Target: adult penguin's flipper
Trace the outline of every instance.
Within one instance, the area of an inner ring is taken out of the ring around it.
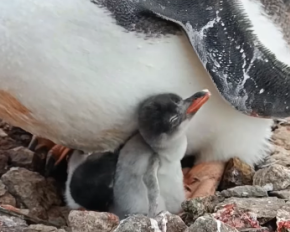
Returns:
[[[173,22],[181,26],[186,33],[190,42],[207,71],[208,71],[219,91],[226,101],[238,110],[248,115],[259,117],[280,118],[290,116],[290,97],[288,94],[290,90],[290,67],[283,63],[281,58],[265,47],[255,33],[252,22],[244,7],[239,0],[139,0],[141,11],[153,13],[162,18]],[[244,0],[247,2],[257,2],[257,0]],[[276,36],[270,33],[264,34],[268,36]],[[285,44],[285,50],[288,49],[286,43]],[[273,1],[271,0],[260,0],[263,1]],[[290,53],[289,55],[289,65],[290,63]]]

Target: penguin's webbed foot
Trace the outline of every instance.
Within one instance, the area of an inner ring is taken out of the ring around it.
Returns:
[[[72,149],[66,147],[61,145],[55,145],[49,150],[47,158],[47,164],[52,158],[55,162],[54,161],[54,166],[57,166],[62,160],[67,159],[69,158],[67,157],[71,154],[72,150]]]
[[[225,166],[225,162],[217,161],[213,161],[215,162],[204,162],[194,166],[194,167],[189,170],[184,171],[184,184],[186,191],[186,198],[189,199],[199,197],[214,195],[222,177],[224,170]]]
[[[69,154],[71,153],[72,149],[66,147],[61,145],[58,145],[47,139],[36,136],[33,136],[33,137],[28,147],[29,149],[34,151],[36,152],[45,150],[46,153],[47,151],[46,163],[46,167],[51,166],[56,166],[63,160],[68,157]]]

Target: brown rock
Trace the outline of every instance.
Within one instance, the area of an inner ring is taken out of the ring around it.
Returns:
[[[282,126],[278,128],[277,128],[274,133],[272,137],[272,140],[274,144],[281,146],[288,150],[290,150],[290,127],[288,126]]]
[[[68,225],[69,224],[68,221],[68,216],[71,210],[68,208],[64,206],[65,207],[58,207],[62,215],[62,218],[64,218],[66,223],[64,224]]]
[[[161,212],[160,214],[155,217],[156,222],[157,220],[158,226],[161,230],[161,231],[172,232],[185,232],[188,228],[180,217],[176,215],[174,215],[168,212]]]
[[[21,146],[7,151],[8,152],[11,164],[16,167],[23,167],[29,170],[34,171],[40,172],[44,172],[46,157],[45,153],[43,152],[36,152],[36,153],[32,151],[27,148]]]
[[[186,225],[190,225],[199,217],[205,214],[206,213],[212,213],[219,202],[223,200],[216,196],[210,196],[206,197],[199,197],[192,199],[187,200],[183,202],[181,206],[182,206],[183,212],[181,218],[182,216],[183,221],[185,221]]]
[[[0,226],[1,232],[23,232],[27,225],[25,221],[19,218],[11,216],[1,215],[0,213]]]
[[[4,195],[0,196],[0,205],[7,205],[16,206],[16,201],[14,197],[10,194],[9,194],[7,191]]]
[[[48,218],[47,211],[46,212],[45,208],[41,207],[31,207],[33,208],[29,208],[28,212],[28,216],[35,217],[45,220],[49,219]],[[26,207],[25,205],[22,207]]]
[[[16,206],[16,201],[14,197],[8,192],[5,186],[1,180],[0,181],[0,205],[4,204],[5,205],[9,205]]]
[[[34,156],[34,152],[26,148],[22,147],[16,147],[16,148],[9,150],[9,156],[11,163],[13,166],[22,167],[26,168],[30,170],[34,170],[33,169],[34,162],[33,164]]]
[[[0,139],[0,144],[1,150],[8,150],[16,147],[20,145],[19,143],[9,137],[5,137]]]
[[[230,226],[229,226],[209,215],[205,215],[205,216],[200,217],[196,220],[194,224],[190,226],[188,231],[191,232],[238,232],[238,230]]]
[[[35,225],[31,225],[27,228],[23,230],[25,231],[22,232],[65,232],[67,231],[63,229],[59,229],[55,227],[42,225],[43,224],[33,224]]]
[[[8,136],[6,132],[2,129],[0,127],[0,136],[1,138],[6,137]]]
[[[108,213],[102,213],[90,211],[82,211],[72,210],[70,213],[68,218],[69,224],[72,230],[72,232],[107,232],[111,231],[116,227],[118,226],[119,222],[119,221],[118,217],[112,214]],[[125,224],[127,223],[121,223],[123,224],[121,225]]]
[[[268,197],[267,189],[260,186],[245,185],[243,186],[239,186],[235,187],[225,190],[221,191],[221,196],[229,198],[227,197]]]
[[[9,192],[15,196],[18,203],[26,208],[31,209],[31,213],[34,210],[38,211],[39,215],[34,216],[43,216],[44,212],[52,206],[55,205],[60,205],[61,201],[54,186],[52,181],[46,179],[37,173],[29,171],[23,168],[11,168],[8,172],[3,175],[1,179],[6,186]],[[44,219],[46,218],[40,217]]]
[[[239,210],[254,213],[257,217],[257,218],[261,225],[275,218],[277,213],[277,210],[281,208],[285,204],[285,200],[276,198],[277,197],[257,198],[238,198],[232,197],[234,198],[228,198],[223,202],[219,204],[216,208],[217,210],[225,207],[225,205],[230,205],[235,204]]]
[[[0,152],[0,177],[5,173],[8,171],[8,157],[5,152]]]
[[[222,189],[226,189],[237,186],[246,185],[252,185],[252,183],[254,172],[253,168],[239,159],[238,158],[234,158],[229,161],[226,166],[222,181],[221,180],[221,185],[220,185]]]
[[[1,180],[0,181],[0,197],[4,195],[7,191],[6,187],[5,186]]]
[[[290,187],[290,169],[287,168],[281,165],[275,164],[273,164],[273,165],[263,169],[258,170],[255,174],[253,180],[253,185],[266,186],[266,185],[271,186],[273,186],[273,191],[283,190],[289,187]]]
[[[20,145],[18,146],[22,146],[27,147],[29,144],[31,140],[32,136],[31,134],[27,132],[20,128],[11,126],[8,131],[7,129],[6,132],[10,138],[14,139]]]
[[[64,211],[63,207],[60,207],[57,206],[50,208],[47,212],[48,217],[48,221],[59,225],[63,226],[67,225],[67,216],[64,215]]]
[[[278,164],[286,167],[290,167],[290,151],[285,149],[284,147],[278,145],[274,145],[274,150],[272,155],[268,156],[264,163],[261,167],[266,167],[270,166],[274,164]]]

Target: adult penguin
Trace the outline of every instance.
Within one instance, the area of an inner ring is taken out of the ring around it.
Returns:
[[[53,149],[58,151],[60,161],[71,148],[87,151],[102,151],[113,150],[121,144],[137,129],[136,108],[143,99],[151,95],[166,92],[173,92],[185,98],[198,91],[207,88],[212,94],[212,98],[197,114],[188,131],[188,145],[187,154],[199,153],[199,162],[214,160],[227,160],[235,155],[251,165],[262,159],[268,153],[270,146],[268,140],[271,135],[271,118],[289,116],[290,60],[288,17],[288,2],[273,0],[94,0],[14,0],[0,2],[0,118],[33,134],[50,140],[57,144]],[[69,147],[64,149],[58,145]]]

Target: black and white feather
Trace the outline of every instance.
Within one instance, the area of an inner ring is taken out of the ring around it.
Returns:
[[[94,3],[107,8],[112,14],[116,20],[117,24],[121,26],[126,30],[146,34],[147,37],[174,34],[180,33],[180,28],[182,28],[185,32],[194,50],[197,54],[204,67],[205,67],[223,98],[235,108],[245,114],[257,117],[266,117],[277,118],[289,116],[290,112],[290,98],[288,94],[289,90],[286,86],[290,86],[290,67],[278,60],[274,53],[267,49],[253,32],[252,23],[238,0],[170,0],[93,0]]]

